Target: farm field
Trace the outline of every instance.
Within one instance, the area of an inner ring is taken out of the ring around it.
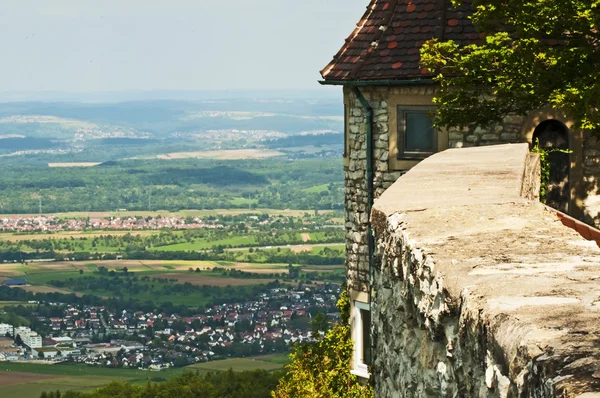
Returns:
[[[208,249],[214,246],[247,246],[256,244],[256,240],[254,236],[250,235],[245,236],[241,235],[239,236],[234,236],[223,239],[209,241],[200,239],[193,242],[189,242],[163,246],[154,247],[153,250],[166,251],[182,251],[201,250]]]
[[[236,160],[259,159],[274,157],[285,155],[281,152],[271,150],[259,149],[236,149],[232,150],[210,151],[184,152],[180,152],[157,155],[156,158],[164,160],[194,158],[202,158],[224,160]]]
[[[148,264],[134,261],[109,261],[61,263],[36,263],[32,265],[19,265],[23,273],[19,276],[27,280],[28,285],[19,287],[27,291],[39,293],[56,293],[97,296],[102,298],[115,297],[138,300],[142,302],[169,303],[197,308],[225,297],[236,297],[240,299],[261,288],[257,285],[266,285],[289,271],[284,264],[262,264],[255,270],[252,264],[237,264],[233,263],[225,265],[214,262],[157,261]],[[230,276],[222,271],[212,271],[217,266],[222,269],[231,270],[236,269],[263,274],[275,274],[268,278],[244,277],[237,275]],[[100,267],[107,268],[102,273],[96,272]],[[128,267],[127,274],[135,277],[127,277],[123,270]]]
[[[184,368],[176,368],[158,372],[154,372],[129,369],[116,369],[82,366],[84,365],[66,365],[38,364],[11,362],[1,362],[0,367],[0,389],[2,397],[38,398],[43,391],[54,391],[59,390],[63,392],[67,390],[82,391],[90,391],[116,380],[139,384],[145,383],[149,379],[165,379],[184,373]],[[16,378],[17,383],[9,382]]]
[[[317,243],[313,244],[307,243],[308,244],[290,245],[281,245],[269,246],[257,247],[253,248],[254,250],[259,249],[266,252],[272,252],[278,249],[290,249],[295,253],[299,253],[307,251],[314,253],[318,253],[322,252],[325,247],[332,249],[339,250],[346,247],[345,245],[336,243]],[[225,251],[231,251],[248,252],[248,248],[226,248]]]
[[[60,377],[56,375],[42,375],[33,373],[19,372],[0,372],[0,385],[3,391],[5,386],[16,384],[29,383],[27,382],[41,381],[45,380]]]
[[[4,307],[11,306],[16,306],[20,305],[25,306],[34,306],[37,304],[31,304],[27,302],[21,301],[0,301],[0,309]],[[2,385],[2,383],[0,380],[0,385]]]
[[[4,233],[0,233],[0,240],[7,240],[15,242],[27,240],[61,239],[65,239],[92,238],[110,235],[111,236],[121,236],[129,234],[135,235],[146,236],[156,234],[158,231],[148,230],[122,231],[103,230],[101,231],[95,230],[97,231],[68,231],[53,233],[36,233],[24,234]]]
[[[52,167],[50,168],[57,167],[92,167],[101,164],[101,162],[59,162],[57,163],[48,163],[48,167]]]
[[[69,289],[60,288],[46,285],[52,280],[60,280],[89,276],[100,267],[104,267],[109,271],[121,272],[126,267],[128,272],[140,276],[147,276],[165,279],[176,279],[181,283],[189,282],[193,284],[215,286],[240,286],[269,283],[270,279],[258,279],[252,278],[246,279],[227,277],[212,271],[215,267],[260,274],[288,274],[287,264],[279,263],[260,263],[213,261],[154,260],[114,260],[94,261],[87,261],[55,262],[34,262],[26,264],[0,264],[0,279],[21,277],[26,279],[29,285],[20,287],[28,291],[37,292],[47,292],[70,293]],[[304,272],[312,272],[327,273],[336,272],[344,269],[343,264],[338,265],[325,265],[303,266]],[[319,253],[328,246],[313,247],[311,251]],[[344,245],[334,245],[328,247],[342,250]],[[198,267],[202,273],[190,272],[190,267],[194,272]],[[267,249],[273,252],[277,249]],[[239,252],[244,254],[249,252]]]
[[[107,377],[113,379],[120,377],[136,380],[144,381],[150,376],[158,376],[164,378],[172,377],[183,373],[185,368],[173,368],[158,372],[134,369],[122,369],[95,367],[83,365],[72,364],[58,364],[11,362],[2,362],[0,368],[0,374],[7,372],[22,372],[47,375],[70,376],[92,376]]]
[[[229,359],[214,361],[198,364],[190,365],[188,369],[199,369],[207,371],[226,371],[231,369],[237,372],[246,371],[250,371],[260,369],[271,371],[277,370],[283,367],[282,363],[270,362],[253,358],[232,358]]]
[[[289,364],[291,362],[290,359],[289,354],[279,353],[281,354],[272,354],[254,357],[254,359],[262,361],[270,362],[285,365]]]
[[[200,286],[207,285],[220,287],[229,286],[241,286],[261,284],[273,281],[269,279],[251,279],[231,278],[227,278],[211,276],[206,276],[201,274],[191,273],[167,273],[156,276],[161,279],[166,279],[170,280],[175,279],[179,283],[189,283]]]
[[[329,187],[329,184],[320,184],[322,185],[317,185],[312,187],[303,189],[303,192],[312,193],[319,193],[323,192],[328,191]]]
[[[173,212],[163,210],[149,211],[124,211],[88,212],[75,212],[53,213],[51,214],[59,218],[81,218],[128,217],[140,216],[141,217],[155,217],[159,215],[163,217],[185,217],[189,216],[194,217],[201,217],[223,215],[260,214],[269,214],[275,216],[280,215],[285,216],[300,217],[307,213],[310,214],[314,213],[314,209],[312,210],[270,209],[264,208],[262,209],[223,209],[201,210],[184,210]],[[24,217],[29,216],[38,216],[38,214],[26,213],[24,214],[3,214],[2,217],[7,217],[20,216]],[[319,210],[319,214],[330,214],[334,210]]]
[[[183,368],[174,368],[158,372],[147,371],[132,369],[116,369],[82,366],[84,365],[61,365],[2,362],[0,366],[0,389],[2,397],[38,398],[43,391],[90,391],[105,385],[115,380],[138,384],[142,384],[149,380],[162,381],[181,374],[187,371],[202,372],[214,371],[219,372],[231,369],[236,372],[260,369],[271,371],[282,369],[283,365],[289,362],[287,354],[274,354],[252,358],[236,358],[214,361],[193,365]]]
[[[110,270],[121,271],[125,266],[130,272],[139,273],[152,273],[157,274],[176,271],[187,271],[191,268],[205,270],[209,270],[215,267],[226,267],[251,272],[261,272],[258,270],[272,270],[278,272],[285,272],[285,264],[252,264],[244,262],[209,261],[159,260],[88,260],[86,261],[52,262],[33,262],[26,264],[0,264],[0,276],[6,272],[10,277],[23,276],[30,282],[41,283],[48,282],[43,275],[50,276],[60,273],[79,274],[79,269],[85,272],[94,271],[101,266]]]
[[[34,285],[32,286],[22,286],[21,288],[26,291],[36,293],[55,293],[68,294],[73,293],[73,292],[67,290],[49,286]],[[76,296],[82,296],[82,294],[77,292],[75,292]]]
[[[31,381],[24,381],[8,385],[1,386],[2,396],[10,397],[29,398],[39,398],[42,392],[56,391],[57,390],[64,392],[68,390],[80,392],[89,392],[101,387],[115,380],[131,382],[131,379],[118,377],[120,378],[89,376],[52,377],[48,379],[43,378],[47,375],[31,374],[32,378]],[[13,372],[6,372],[7,377],[11,378]],[[4,373],[0,372],[0,384]]]

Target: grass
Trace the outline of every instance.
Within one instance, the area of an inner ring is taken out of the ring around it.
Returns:
[[[86,366],[82,365],[44,364],[35,364],[11,362],[1,362],[0,367],[0,372],[24,372],[65,376],[57,378],[4,386],[0,387],[2,397],[38,398],[43,391],[59,391],[64,392],[68,390],[81,391],[90,391],[103,386],[115,380],[138,384],[144,384],[149,378],[160,377],[166,379],[185,373],[186,368],[173,368],[159,372],[155,372],[133,369],[116,369]]]
[[[144,380],[149,376],[156,374],[162,377],[171,377],[184,373],[184,368],[174,368],[165,370],[158,373],[135,369],[127,369],[105,368],[74,364],[42,364],[30,363],[8,362],[2,362],[0,365],[0,371],[13,371],[34,373],[69,376],[94,376],[115,378],[119,377]]]
[[[3,308],[9,306],[19,306],[17,305],[26,306],[34,306],[37,304],[31,304],[26,302],[14,301],[0,301],[0,308]]]
[[[2,397],[8,397],[31,398],[39,398],[42,392],[47,392],[59,390],[63,392],[68,390],[80,392],[90,392],[107,384],[115,380],[124,381],[131,381],[130,379],[119,377],[112,378],[93,376],[72,376],[70,377],[63,377],[32,382],[2,386]]]
[[[343,244],[330,244],[332,245],[322,246],[313,246],[311,250],[312,254],[319,254],[323,253],[324,249],[336,250],[344,252],[345,250],[345,245]]]
[[[43,285],[47,285],[50,281],[55,280],[60,280],[72,278],[79,278],[91,275],[89,273],[85,273],[81,274],[77,271],[68,271],[66,272],[44,272],[28,274],[27,279],[28,283],[38,284]]]
[[[329,190],[329,184],[320,184],[322,185],[318,185],[311,187],[303,189],[302,191],[308,193],[319,193],[324,192]]]
[[[231,369],[237,372],[257,370],[258,369],[263,369],[269,371],[280,370],[283,366],[281,363],[271,362],[263,360],[251,358],[232,358],[223,360],[206,362],[207,363],[195,364],[190,366],[187,368],[198,369],[208,371],[226,371]]]
[[[120,290],[121,297],[125,299],[133,299],[145,302],[151,301],[157,303],[169,302],[175,305],[183,305],[193,307],[202,307],[216,296],[207,293],[202,289],[187,294],[173,290],[167,294],[163,291],[169,285],[162,285],[151,280],[147,281],[139,280],[135,283],[141,289],[134,294],[130,290],[124,289]],[[197,285],[209,285],[218,287],[267,284],[271,280],[265,279],[242,279],[225,277],[217,273],[204,271],[200,274],[190,273],[187,269],[179,271],[175,265],[164,265],[165,270],[148,270],[136,272],[137,276],[163,277],[167,279],[180,279],[180,284],[189,281]],[[102,275],[85,271],[82,275],[77,271],[53,271],[36,273],[27,275],[28,281],[36,286],[52,286],[48,284],[53,280],[66,280],[70,278],[77,279],[91,276],[97,278],[101,277],[112,278],[109,274]],[[102,297],[115,297],[114,291],[87,287],[79,288],[66,288],[72,292],[84,295],[92,295]]]
[[[255,199],[250,199],[239,197],[231,200],[230,201],[231,204],[236,206],[245,205],[257,204],[259,200]]]
[[[256,357],[254,358],[258,360],[279,364],[282,365],[286,365],[290,363],[290,359],[289,354],[285,353],[279,353],[277,354],[272,354]]]
[[[54,213],[52,214],[59,218],[88,218],[118,216],[118,217],[137,216],[146,217],[150,216],[155,217],[159,215],[163,217],[171,217],[175,216],[184,217],[188,216],[199,217],[226,215],[257,214],[261,214],[278,215],[300,217],[307,213],[314,214],[314,209],[310,210],[270,209],[264,209],[224,209],[202,210],[184,210],[176,212],[170,212],[165,210],[149,211],[134,211],[120,212],[116,211],[100,212],[76,212]],[[6,214],[2,216],[36,216],[39,214]],[[319,210],[319,214],[328,214],[333,212],[333,210]]]
[[[53,167],[92,167],[98,165],[102,163],[96,162],[60,162],[58,163],[48,163],[48,167],[52,168]]]
[[[83,392],[90,391],[103,386],[113,381],[124,381],[136,384],[144,384],[147,380],[157,377],[168,379],[182,374],[187,371],[199,372],[215,371],[219,372],[231,369],[238,372],[260,369],[271,371],[279,370],[288,362],[286,354],[274,354],[253,358],[234,358],[192,365],[184,368],[173,368],[157,372],[132,369],[119,369],[86,366],[73,364],[36,364],[12,362],[1,362],[0,367],[0,372],[25,372],[37,374],[54,375],[62,376],[57,378],[4,386],[0,387],[1,397],[38,398],[43,391],[59,391],[64,392],[68,390]]]
[[[155,247],[151,250],[164,251],[189,251],[209,249],[215,246],[226,246],[236,247],[256,244],[256,238],[251,235],[246,236],[232,236],[222,239],[207,241],[209,240],[197,240],[193,242],[189,242],[170,245],[165,246]]]
[[[97,271],[98,270],[98,266],[95,264],[85,264],[85,267],[89,269],[89,270],[93,272],[93,271]]]
[[[210,151],[184,152],[179,152],[157,155],[156,158],[168,160],[173,159],[198,158],[207,158],[223,160],[255,159],[258,159],[281,156],[283,155],[283,153],[271,150],[261,149],[234,149],[230,150]]]

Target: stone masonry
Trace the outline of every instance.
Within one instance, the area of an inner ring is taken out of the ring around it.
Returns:
[[[539,161],[528,153],[527,143],[463,149],[451,149],[429,157],[399,179],[376,201],[371,218],[377,239],[377,256],[372,303],[373,362],[371,376],[377,397],[421,398],[425,397],[600,398],[600,252],[595,241],[586,241],[578,233],[559,222],[556,213],[536,201]]]
[[[367,232],[369,217],[367,212],[366,169],[366,112],[350,88],[344,88],[344,98],[348,108],[347,133],[347,159],[344,166],[345,178],[345,208],[346,246],[347,252],[346,263],[348,287],[356,291],[368,292],[369,274]],[[377,198],[402,175],[409,169],[391,169],[389,156],[390,136],[398,133],[390,129],[390,112],[396,111],[387,107],[391,98],[405,98],[407,102],[423,100],[430,103],[435,89],[433,85],[424,86],[388,87],[365,87],[360,89],[373,108],[374,188],[374,197]],[[438,133],[448,135],[448,147],[455,148],[507,143],[520,141],[520,131],[522,118],[509,118],[503,125],[484,130],[480,128],[473,130],[454,130]]]

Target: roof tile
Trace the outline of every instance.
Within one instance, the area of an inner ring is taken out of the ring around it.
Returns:
[[[395,79],[416,79],[431,78],[430,72],[419,65],[419,50],[423,43],[433,38],[452,39],[463,45],[477,42],[480,38],[469,18],[472,0],[464,0],[462,5],[456,9],[446,0],[371,0],[367,10],[355,29],[329,65],[320,72],[324,79],[343,80]],[[371,43],[378,43],[375,47]]]

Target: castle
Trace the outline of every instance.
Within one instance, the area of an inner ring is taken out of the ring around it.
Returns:
[[[343,86],[345,123],[344,142],[346,261],[348,290],[351,301],[351,321],[355,351],[351,372],[374,383],[377,396],[427,397],[448,396],[568,396],[600,390],[600,366],[585,362],[600,363],[589,336],[598,337],[598,322],[584,322],[593,318],[600,289],[585,266],[600,264],[595,238],[600,232],[576,220],[595,226],[600,225],[599,162],[600,145],[595,137],[572,128],[574,123],[562,111],[549,108],[539,109],[526,116],[510,116],[488,129],[434,129],[430,116],[437,87],[428,71],[419,66],[419,49],[426,40],[437,38],[469,44],[479,37],[469,18],[470,0],[457,9],[447,0],[371,0],[363,17],[330,63],[322,71],[322,84]],[[543,146],[570,150],[553,155],[547,203],[558,211],[562,224],[551,210],[538,203],[539,160],[528,151],[536,139]],[[575,273],[588,282],[574,287],[568,282]],[[580,351],[574,350],[572,342],[577,340]],[[568,322],[581,321],[575,328]]]

